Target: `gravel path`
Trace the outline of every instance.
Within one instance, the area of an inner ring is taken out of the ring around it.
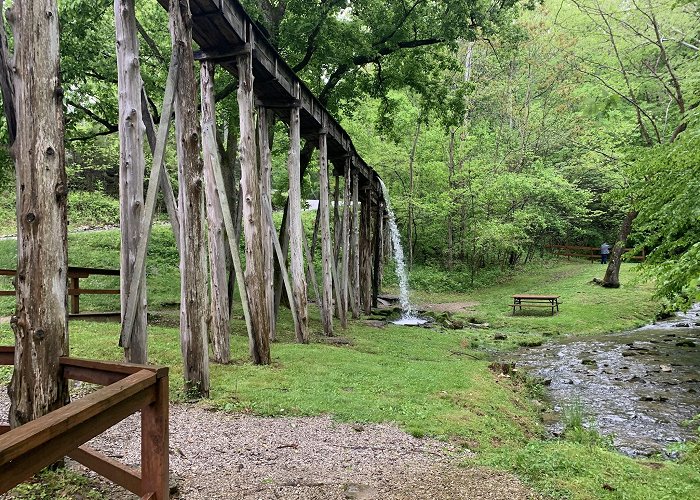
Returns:
[[[326,416],[298,418],[267,418],[212,412],[195,405],[173,404],[170,409],[170,463],[173,498],[192,500],[207,499],[297,499],[301,500],[362,499],[421,499],[442,500],[465,499],[524,499],[537,497],[512,475],[479,468],[465,468],[457,465],[470,454],[441,441],[413,437],[389,424],[340,424]],[[91,441],[93,447],[125,463],[137,466],[139,461],[139,423],[137,415],[131,417]],[[133,499],[137,497],[101,479],[95,479],[110,499]],[[0,415],[7,415],[8,403],[5,389],[0,387]]]

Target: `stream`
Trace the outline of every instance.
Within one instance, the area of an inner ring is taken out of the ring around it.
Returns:
[[[673,444],[696,438],[698,423],[689,426],[689,420],[700,414],[700,304],[696,304],[687,314],[680,313],[672,318],[628,332],[571,338],[534,348],[523,349],[510,354],[508,361],[544,380],[556,415],[568,405],[580,403],[586,416],[601,434],[612,436],[614,446],[623,453],[632,456],[646,456],[659,453],[674,457]],[[547,425],[555,436],[562,431],[562,424],[557,418]]]

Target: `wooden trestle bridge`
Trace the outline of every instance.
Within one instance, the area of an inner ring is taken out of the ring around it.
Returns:
[[[37,137],[44,120],[62,119],[60,92],[40,92],[57,84],[58,16],[43,15],[56,10],[56,0],[41,0],[46,6],[32,11],[32,1],[16,0],[13,32],[26,34],[15,41],[14,59],[20,69],[12,90],[3,86],[4,101],[12,103],[15,115],[17,151],[38,151],[31,162],[17,153],[18,217],[17,315],[13,318],[16,346],[0,351],[0,364],[13,362],[11,428],[0,426],[0,492],[5,491],[60,456],[69,455],[145,498],[165,499],[168,495],[167,369],[147,366],[145,271],[147,249],[158,191],[162,189],[180,253],[181,283],[181,339],[186,389],[207,396],[209,389],[209,325],[218,326],[224,309],[220,289],[225,287],[225,254],[232,259],[250,341],[250,353],[254,363],[270,363],[269,342],[274,336],[280,290],[287,290],[298,343],[309,341],[307,282],[316,280],[301,220],[301,180],[312,155],[301,155],[301,138],[318,150],[320,203],[317,222],[323,266],[317,293],[325,335],[332,335],[334,316],[345,327],[348,315],[357,316],[375,305],[381,282],[382,254],[386,243],[385,203],[379,175],[359,156],[346,132],[275,50],[236,0],[158,0],[169,12],[172,55],[158,128],[152,121],[139,68],[134,0],[115,0],[119,99],[122,329],[120,339],[127,361],[142,365],[112,364],[70,359],[67,355],[66,283],[65,195],[58,191],[65,178],[62,126],[41,140],[55,144],[47,148]],[[240,187],[235,186],[221,160],[216,127],[214,70],[217,64],[237,78]],[[81,445],[138,408],[142,408],[142,470],[130,469]],[[277,120],[287,124],[289,132],[289,196],[279,237],[272,220],[270,128]],[[174,114],[178,163],[178,191],[175,195],[165,173],[164,159],[170,121]],[[107,385],[79,403],[65,405],[69,377]],[[215,359],[228,360],[228,316],[223,334],[210,333]],[[47,58],[42,72],[31,79],[22,77],[22,61],[32,60],[26,54]],[[144,134],[154,155],[147,191],[144,196]],[[245,244],[245,265],[240,261],[238,241],[241,229]],[[199,96],[195,74],[196,61],[200,69]],[[335,177],[334,194],[330,192],[330,177]],[[211,265],[207,270],[206,241]],[[50,447],[51,453],[37,460]]]

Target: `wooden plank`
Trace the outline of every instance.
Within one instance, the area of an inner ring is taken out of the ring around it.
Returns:
[[[141,474],[140,470],[130,467],[115,460],[85,445],[83,445],[67,454],[69,457],[116,484],[126,489],[135,494],[140,495],[142,491],[141,482]]]
[[[12,428],[8,425],[2,424],[4,425],[0,425],[0,435],[4,434],[10,431],[11,429]]]
[[[0,366],[5,365],[5,366],[14,364],[14,346],[0,346]]]
[[[156,365],[146,365],[127,363],[101,361],[89,359],[70,357],[61,357],[59,360],[61,366],[65,368],[70,367],[79,367],[88,369],[113,373],[118,374],[123,374],[122,378],[137,373],[142,370],[147,370],[153,372],[158,379],[168,376],[168,367]]]
[[[11,467],[13,462],[22,463],[31,459],[41,461],[44,465],[29,468],[34,472],[53,462],[73,449],[153,400],[155,396],[155,374],[147,370],[140,371],[37,419],[16,428],[0,437],[0,466]],[[3,470],[0,485],[4,485],[5,478],[8,474]],[[57,440],[61,445],[51,445],[52,440]],[[68,435],[74,439],[65,441]],[[79,440],[83,436],[88,436],[85,440]]]
[[[16,295],[16,291],[12,290],[13,291],[2,290],[4,291],[0,291],[0,296],[14,296]]]
[[[74,296],[95,294],[98,295],[116,295],[120,294],[120,289],[90,289],[72,288],[68,288],[68,295]],[[72,311],[73,314],[80,311]]]
[[[144,208],[139,245],[135,259],[133,279],[130,284],[125,310],[121,312],[123,316],[119,345],[126,348],[130,345],[133,326],[136,316],[140,286],[145,274],[145,262],[148,245],[150,238],[160,177],[160,170],[164,162],[165,150],[179,74],[179,64],[177,51],[173,51],[171,58],[158,131],[152,166]]]
[[[70,313],[74,314],[78,314],[80,312],[79,301],[79,293],[75,293],[79,288],[79,277],[70,277],[71,288],[68,289],[68,293],[71,297],[70,301],[71,303]],[[70,291],[73,290],[73,293]]]

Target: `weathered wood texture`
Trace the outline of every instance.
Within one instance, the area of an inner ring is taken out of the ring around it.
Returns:
[[[332,268],[334,264],[330,227],[329,187],[328,166],[327,134],[322,132],[319,136],[319,183],[320,199],[319,203],[322,261],[322,290],[321,313],[324,335],[333,336],[333,291]]]
[[[289,127],[289,134],[290,146],[288,160],[288,170],[289,186],[288,197],[290,226],[289,227],[289,244],[291,251],[290,263],[292,292],[292,306],[296,309],[299,320],[295,333],[297,342],[308,343],[308,319],[307,286],[304,273],[304,247],[305,237],[301,217],[301,189],[300,166],[300,134],[299,109],[295,107],[290,110]]]
[[[119,170],[120,230],[121,239],[120,260],[121,315],[123,319],[126,312],[129,286],[136,271],[135,267],[143,215],[144,197],[143,189],[145,170],[145,160],[143,139],[145,130],[141,104],[141,81],[139,57],[139,44],[137,34],[134,0],[114,0],[118,87],[120,164]],[[141,280],[137,293],[136,308],[129,346],[124,347],[125,359],[135,363],[145,363],[147,359],[147,305],[145,280]]]
[[[344,182],[343,199],[342,222],[342,241],[341,245],[342,257],[340,268],[341,303],[344,313],[343,317],[344,321],[341,327],[347,328],[347,318],[349,310],[349,301],[350,251],[350,238],[351,228],[350,224],[351,184],[351,167],[350,158],[346,158],[344,168]]]
[[[376,308],[378,305],[378,296],[381,284],[381,256],[383,231],[382,227],[383,217],[383,209],[382,204],[378,202],[375,205],[373,239],[373,255],[372,284],[372,294],[371,301],[372,307]]]
[[[178,160],[179,198],[181,246],[180,266],[181,284],[180,334],[184,366],[183,372],[186,392],[205,397],[209,395],[209,367],[207,321],[209,313],[206,255],[201,246],[206,237],[204,225],[204,193],[203,166],[200,156],[200,130],[197,115],[197,83],[195,79],[191,32],[192,21],[189,3],[171,0],[169,21],[173,52],[177,52],[180,63],[180,72],[175,104],[175,123]]]
[[[263,107],[258,107],[257,136],[260,183],[260,200],[262,212],[272,211],[271,193],[272,189],[272,160],[270,140],[270,126],[274,126],[274,116],[271,111]],[[274,305],[275,296],[274,281],[274,253],[273,238],[277,237],[272,218],[264,217],[262,221],[262,232],[261,239],[263,254],[263,273],[270,325],[269,334],[270,341],[274,341],[276,337],[276,321]],[[283,264],[287,257],[285,252]]]
[[[134,266],[136,270],[129,285],[129,290],[126,308],[122,321],[119,345],[123,347],[128,347],[131,341],[131,334],[136,315],[139,296],[137,292],[141,285],[141,281],[145,279],[145,267],[147,250],[154,216],[161,168],[164,160],[165,150],[171,119],[175,94],[179,79],[179,56],[178,51],[173,51],[169,68],[160,122],[153,155],[153,159],[141,225],[141,236]]]
[[[241,197],[246,258],[245,281],[247,291],[252,331],[249,339],[251,356],[255,364],[269,364],[270,360],[269,340],[270,318],[264,275],[265,262],[262,244],[263,226],[264,219],[261,209],[258,166],[256,150],[252,61],[252,53],[248,52],[238,57],[238,67],[239,83],[237,95],[239,111],[240,131]]]
[[[359,243],[360,225],[359,194],[358,177],[357,173],[351,172],[352,184],[352,206],[351,227],[352,225],[350,244],[350,304],[352,311],[352,317],[356,319],[360,317],[360,247]]]
[[[360,302],[362,311],[367,315],[371,312],[371,251],[371,202],[367,189],[361,204],[360,217]]]
[[[214,88],[214,62],[203,61],[200,69],[202,145],[206,199],[207,216],[211,303],[210,308],[210,334],[214,359],[218,363],[226,364],[230,362],[230,324],[228,278],[226,266],[226,249],[224,219],[214,174],[214,162],[220,163],[216,135],[216,122]]]
[[[11,322],[15,337],[14,371],[8,392],[11,400],[10,425],[15,427],[42,416],[68,402],[68,387],[60,376],[59,357],[68,352],[67,299],[66,295],[67,281],[67,221],[66,217],[67,185],[65,167],[63,97],[59,74],[59,31],[57,2],[53,0],[16,0],[7,16],[11,20],[14,37],[14,82],[17,136],[12,149],[16,168],[17,237],[18,251],[16,289],[17,293],[16,312]]]

